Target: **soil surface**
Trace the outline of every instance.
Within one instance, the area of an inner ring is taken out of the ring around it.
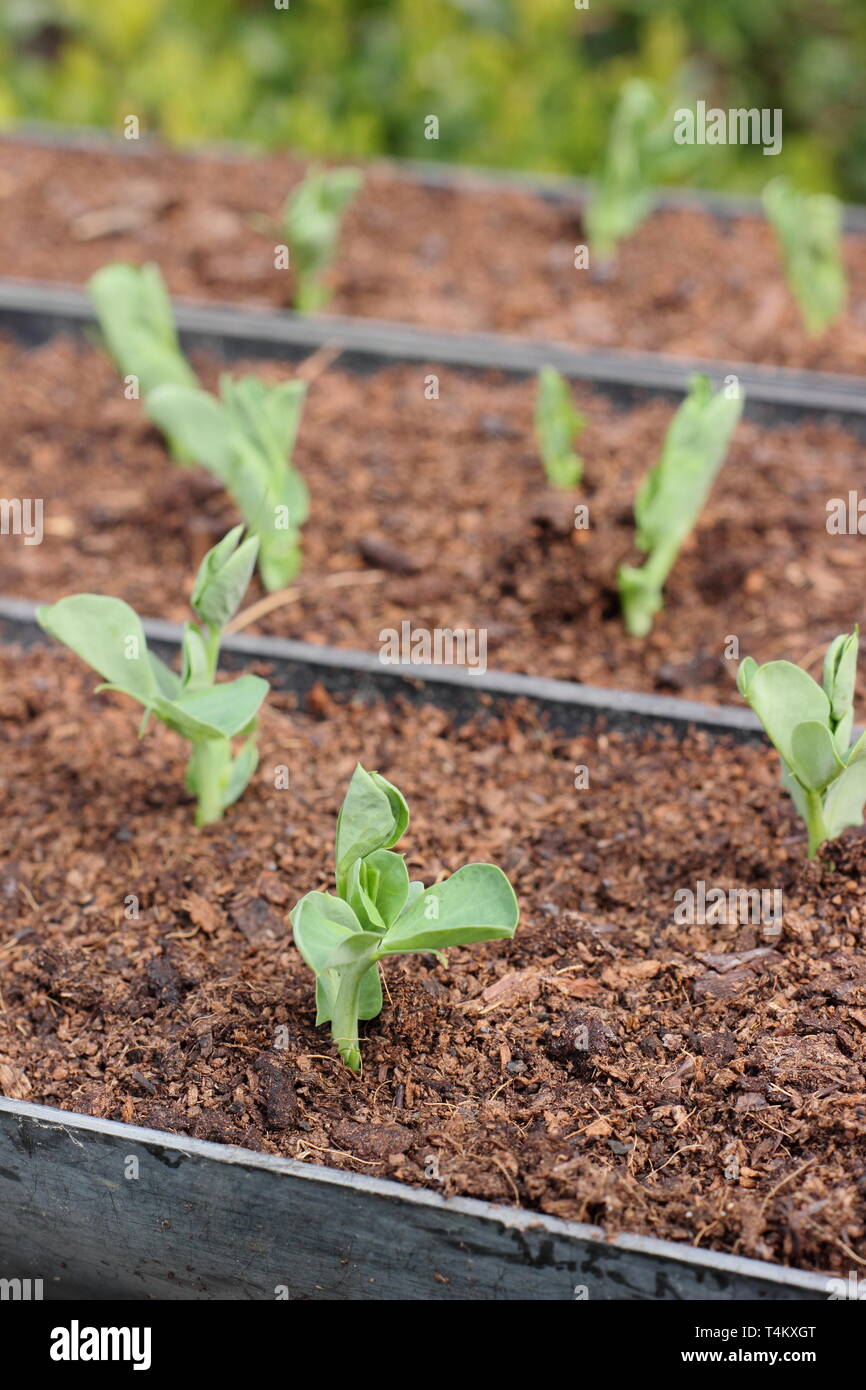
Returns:
[[[504,332],[560,341],[577,348],[623,349],[759,362],[854,373],[866,372],[866,236],[846,238],[845,257],[851,292],[848,312],[820,339],[807,338],[785,282],[774,235],[768,226],[753,218],[722,220],[701,211],[657,211],[622,248],[613,268],[574,269],[575,247],[585,241],[578,205],[549,203],[530,195],[423,188],[378,171],[368,171],[363,191],[349,212],[333,276],[333,312],[415,322],[452,330]],[[286,197],[306,169],[301,160],[283,155],[244,160],[140,151],[136,145],[123,154],[49,150],[11,141],[0,142],[0,275],[80,284],[109,260],[158,261],[174,296],[285,307],[293,294],[290,272],[274,269],[274,249],[285,237],[274,225]]]
[[[578,445],[585,460],[584,485],[573,494],[548,492],[532,438],[533,383],[439,370],[439,400],[425,400],[426,367],[420,364],[361,377],[332,366],[312,380],[295,458],[312,492],[311,518],[304,530],[305,566],[287,595],[257,625],[258,631],[376,651],[385,630],[463,628],[487,632],[487,665],[607,686],[667,692],[711,701],[737,701],[729,637],[760,661],[784,656],[819,670],[825,644],[862,617],[863,536],[827,534],[827,502],[862,487],[866,446],[833,424],[813,422],[767,428],[743,420],[709,501],[668,579],[665,608],[646,641],[625,635],[614,582],[618,563],[641,559],[634,550],[633,499],[646,470],[656,458],[675,405],[658,399],[620,412],[605,398],[577,385],[574,398],[590,422]],[[32,353],[0,339],[0,448],[6,497],[43,497],[45,541],[32,547],[15,535],[0,536],[0,592],[49,602],[71,592],[91,591],[122,596],[144,616],[184,621],[196,566],[206,549],[238,519],[233,505],[210,475],[174,465],[137,401],[126,401],[113,366],[98,352],[72,339],[58,339]],[[285,378],[292,368],[254,362],[248,368],[270,381]],[[215,389],[218,364],[199,356],[202,380]],[[575,530],[575,505],[589,508],[589,529]]]
[[[456,729],[432,707],[338,705],[320,689],[299,712],[288,695],[272,695],[263,714],[261,767],[246,794],[220,825],[196,833],[182,781],[183,744],[159,726],[138,742],[136,711],[123,699],[93,694],[94,677],[68,652],[0,650],[0,903],[0,1091],[10,1096],[578,1219],[812,1269],[846,1272],[866,1259],[866,969],[864,951],[864,831],[848,831],[824,863],[806,864],[803,831],[777,784],[776,758],[768,749],[599,734],[563,741],[520,708]],[[383,1014],[364,1028],[364,1073],[358,1080],[339,1064],[326,1031],[315,1029],[312,979],[294,947],[286,913],[309,888],[331,888],[334,818],[356,758],[392,778],[407,796],[413,819],[404,843],[412,875],[429,884],[475,858],[501,864],[515,885],[523,913],[515,941],[451,950],[446,963],[418,955],[388,960]],[[781,892],[783,912],[776,922],[678,925],[675,892],[700,885]],[[275,791],[275,767],[291,767],[291,789]],[[575,790],[575,766],[587,767],[590,787]]]

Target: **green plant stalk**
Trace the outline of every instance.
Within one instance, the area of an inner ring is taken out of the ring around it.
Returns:
[[[195,822],[199,828],[219,821],[223,817],[231,767],[231,745],[227,739],[204,738],[193,743],[186,773],[187,787],[197,799]]]
[[[361,1073],[361,1057],[359,1035],[360,992],[364,976],[379,957],[365,957],[356,965],[342,970],[332,1016],[331,1027],[332,1037],[344,1062],[352,1072]]]
[[[823,799],[820,791],[806,790],[805,795],[806,822],[808,838],[807,859],[815,859],[822,844],[830,838],[826,825],[823,813]]]

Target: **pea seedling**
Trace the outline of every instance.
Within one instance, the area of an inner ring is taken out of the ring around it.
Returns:
[[[763,203],[780,245],[786,277],[808,333],[819,336],[843,310],[847,295],[847,285],[842,260],[841,233],[841,206],[831,195],[799,193],[783,176],[771,181],[763,191]]]
[[[694,526],[723,461],[743,407],[741,392],[729,397],[725,388],[714,396],[709,378],[698,373],[691,379],[688,395],[676,412],[666,435],[659,460],[649,471],[637,494],[634,511],[637,526],[636,545],[648,558],[641,568],[621,565],[617,578],[625,625],[631,636],[646,636],[663,604],[663,587],[683,543]]]
[[[536,438],[547,479],[553,487],[564,489],[574,488],[580,481],[583,470],[583,460],[573,449],[574,441],[587,425],[586,417],[574,408],[568,382],[551,366],[543,366],[538,373],[534,418]]]
[[[270,590],[280,589],[295,576],[301,566],[300,531],[309,514],[309,494],[303,479],[291,462],[306,394],[306,385],[298,379],[270,387],[252,377],[235,380],[224,374],[220,380],[220,399],[196,387],[173,384],[160,385],[146,397],[147,416],[189,457],[209,469],[223,484],[236,503],[249,528],[259,539],[259,569],[263,584]]]
[[[201,826],[217,821],[244,791],[257,766],[257,715],[269,687],[266,681],[251,673],[218,685],[215,680],[223,628],[238,609],[255,565],[258,542],[255,536],[241,542],[242,526],[235,527],[202,559],[190,603],[200,623],[188,622],[184,627],[182,672],[179,676],[149,650],[139,617],[129,605],[117,598],[90,594],[73,595],[36,611],[41,628],[70,648],[105,679],[97,689],[127,693],[145,708],[139,734],[143,736],[151,713],[192,744],[186,775],[186,787],[197,798],[196,825]],[[233,753],[233,738],[243,739],[238,752]]]
[[[658,96],[650,85],[638,78],[624,84],[612,119],[602,168],[585,214],[587,232],[593,254],[604,260],[611,258],[621,240],[631,235],[652,209],[653,199],[649,176],[660,113]]]
[[[822,843],[837,838],[846,828],[862,824],[866,792],[866,733],[852,744],[853,704],[859,641],[859,628],[851,634],[841,634],[832,641],[825,655],[821,685],[797,665],[780,659],[760,666],[749,656],[739,666],[737,687],[757,715],[781,758],[782,783],[807,827],[809,859],[815,858]]]
[[[233,380],[228,374],[221,377],[219,398],[201,389],[178,344],[170,299],[157,266],[134,267],[118,263],[107,266],[92,277],[89,287],[108,349],[123,374],[137,376],[144,393],[144,406],[149,419],[162,431],[176,460],[203,465],[218,478],[235,501],[250,531],[260,537],[259,570],[266,589],[281,589],[297,574],[301,562],[300,531],[309,514],[309,496],[305,483],[291,462],[306,394],[306,384],[296,379],[271,387],[252,377]]]
[[[343,217],[349,205],[361,186],[362,177],[359,171],[351,168],[339,168],[325,171],[311,171],[290,195],[285,204],[281,216],[282,225],[292,259],[292,266],[295,276],[295,308],[302,313],[316,312],[328,302],[330,294],[323,278],[335,255]]]
[[[408,828],[409,812],[401,792],[378,773],[356,765],[336,825],[336,894],[309,891],[291,912],[295,941],[303,958],[316,977],[317,1026],[330,1021],[332,1037],[348,1068],[360,1072],[359,1020],[375,1018],[382,1010],[382,994],[378,962],[387,955],[406,952],[437,953],[449,947],[514,936],[520,914],[514,891],[501,869],[488,864],[469,864],[427,890],[420,881],[410,882],[403,856],[390,849]]]

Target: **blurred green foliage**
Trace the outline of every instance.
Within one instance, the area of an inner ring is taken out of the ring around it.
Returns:
[[[284,10],[272,0],[5,0],[0,20],[0,121],[41,120],[119,128],[127,113],[173,142],[236,140],[336,156],[391,155],[580,174],[596,168],[619,89],[627,78],[642,76],[670,92],[724,106],[782,107],[784,114],[784,151],[771,161],[755,147],[716,147],[701,167],[698,180],[710,186],[758,190],[771,176],[786,173],[802,188],[824,190],[866,202],[866,3],[862,0],[597,0],[578,10],[573,0],[291,0]],[[427,115],[439,117],[439,139],[424,138]]]

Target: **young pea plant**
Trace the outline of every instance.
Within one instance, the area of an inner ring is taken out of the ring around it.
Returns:
[[[534,420],[537,443],[547,478],[553,487],[567,490],[576,487],[582,477],[583,460],[573,449],[573,444],[586,425],[586,417],[574,408],[568,382],[551,366],[543,366],[538,373]]]
[[[819,336],[843,310],[847,295],[847,284],[842,260],[840,203],[830,195],[800,193],[783,176],[770,181],[762,192],[763,203],[780,245],[786,277],[808,333]]]
[[[866,792],[866,733],[852,744],[853,702],[860,632],[856,627],[852,634],[839,634],[828,647],[824,660],[821,686],[799,666],[781,659],[760,666],[749,656],[739,666],[737,686],[759,719],[780,756],[783,784],[807,827],[809,859],[815,858],[822,844],[838,837],[846,828],[862,824]]]
[[[709,378],[697,373],[691,380],[687,397],[677,410],[667,432],[659,460],[648,472],[637,494],[634,509],[637,547],[649,557],[640,569],[625,564],[619,567],[617,579],[625,626],[631,635],[643,637],[650,632],[655,615],[663,608],[663,587],[682,545],[695,524],[727,452],[731,437],[742,413],[743,399],[738,387],[731,396],[727,387],[714,395]]]
[[[117,598],[90,594],[73,595],[36,611],[42,629],[70,648],[105,679],[97,689],[126,693],[144,707],[140,736],[152,714],[192,745],[186,773],[186,788],[197,798],[196,825],[215,823],[241,795],[257,767],[257,714],[268,690],[268,682],[250,673],[229,682],[215,683],[222,631],[239,607],[255,565],[258,542],[254,536],[241,542],[242,526],[235,527],[205,556],[199,568],[190,604],[199,622],[187,622],[184,629],[182,672],[179,676],[149,650],[139,617],[131,607]],[[232,739],[242,739],[238,752],[233,752]]]
[[[178,345],[171,303],[157,266],[135,267],[117,263],[105,267],[92,277],[89,287],[108,349],[123,374],[138,377],[148,418],[162,431],[176,460],[201,465],[217,476],[237,505],[251,533],[259,535],[259,572],[268,590],[281,589],[294,578],[301,565],[300,532],[309,515],[309,492],[292,459],[306,394],[306,384],[296,379],[270,387],[252,376],[234,381],[228,374],[221,377],[219,398],[202,389]]]
[[[328,302],[331,294],[324,281],[325,274],[334,258],[345,212],[361,186],[362,178],[360,171],[350,168],[339,168],[330,170],[312,170],[286,200],[281,216],[282,227],[290,252],[295,279],[295,308],[302,313],[316,312]]]
[[[295,577],[301,565],[300,531],[309,514],[309,494],[303,479],[291,462],[306,394],[306,384],[298,380],[268,386],[252,376],[235,380],[224,374],[220,380],[220,398],[189,385],[167,384],[155,388],[146,399],[147,416],[190,458],[214,473],[234,499],[249,529],[259,537],[259,570],[263,584],[269,590],[281,589]]]
[[[378,962],[388,955],[407,952],[438,953],[448,947],[513,936],[520,916],[516,896],[505,874],[494,865],[473,863],[426,890],[420,881],[410,882],[403,856],[391,849],[408,828],[409,812],[401,792],[378,773],[356,765],[336,825],[336,894],[311,890],[290,912],[295,941],[303,958],[316,977],[317,1026],[330,1021],[332,1038],[348,1068],[360,1072],[359,1020],[374,1019],[383,1008]]]

